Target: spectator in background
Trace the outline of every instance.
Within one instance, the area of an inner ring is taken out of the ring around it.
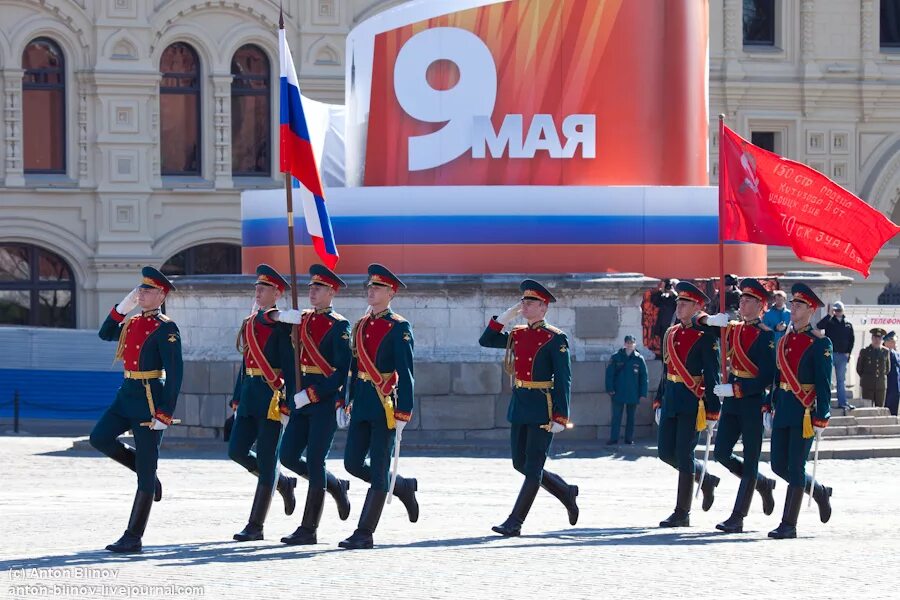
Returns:
[[[786,306],[786,293],[781,290],[777,290],[773,293],[774,299],[774,305],[765,312],[762,320],[764,325],[770,328],[774,333],[774,340],[776,345],[786,331],[790,321],[790,312]]]
[[[898,404],[900,404],[900,353],[896,348],[896,332],[890,331],[884,338],[883,342],[890,352],[890,370],[888,374],[888,378],[885,405],[895,417],[898,413]]]
[[[727,313],[729,320],[739,320],[738,313],[741,293],[738,287],[738,279],[736,275],[732,274],[725,275],[725,310],[721,310],[719,306],[720,300],[719,290],[716,290],[710,305],[710,313],[713,314],[721,312]]]
[[[861,350],[856,366],[856,370],[860,378],[863,399],[872,399],[876,407],[884,407],[888,381],[888,374],[890,370],[890,351],[882,345],[883,338],[886,334],[885,330],[880,328],[874,328],[870,330],[871,344]]]
[[[677,296],[674,291],[674,286],[678,283],[678,279],[665,279],[659,283],[659,289],[650,296],[650,301],[656,306],[658,311],[652,334],[662,340],[667,329],[673,322],[677,298]],[[657,358],[661,358],[661,348]]]
[[[645,361],[641,354],[635,350],[635,337],[627,334],[624,339],[624,346],[613,355],[606,370],[606,388],[611,397],[612,414],[610,430],[610,437],[607,445],[618,445],[619,434],[623,411],[626,413],[626,420],[624,442],[628,445],[633,444],[635,411],[639,402],[646,400],[648,389],[648,373]]]
[[[849,403],[846,396],[846,370],[855,341],[852,324],[846,320],[844,313],[844,304],[838,300],[829,308],[828,315],[817,323],[816,328],[824,330],[825,334],[832,342],[833,361],[837,391],[838,406],[844,410],[852,410],[856,407]]]

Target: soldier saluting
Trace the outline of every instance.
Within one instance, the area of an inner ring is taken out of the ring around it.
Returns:
[[[712,431],[719,416],[720,401],[713,391],[719,380],[719,327],[727,324],[727,317],[708,322],[702,308],[710,299],[689,281],[677,284],[676,323],[668,329],[663,339],[663,372],[654,405],[658,427],[658,454],[660,459],[679,471],[676,507],[672,515],[660,522],[660,527],[689,527],[694,481],[701,479],[701,467],[694,454],[700,432],[706,429]],[[714,502],[714,490],[719,482],[718,478],[706,473],[702,480],[703,510],[707,512]]]
[[[511,453],[514,468],[526,477],[511,513],[504,523],[491,529],[504,536],[518,536],[539,489],[543,487],[560,501],[567,509],[570,525],[576,525],[579,514],[576,498],[579,492],[577,486],[568,484],[558,475],[546,470],[544,466],[554,434],[564,431],[568,422],[571,375],[569,347],[566,335],[561,330],[546,323],[545,316],[551,302],[557,300],[542,284],[528,278],[520,284],[521,300],[498,317],[491,318],[479,341],[482,347],[507,349],[504,367],[515,382],[507,415],[511,425]],[[529,324],[515,327],[508,333],[502,330],[520,314]]]
[[[294,359],[295,354],[290,337],[291,325],[277,321],[275,303],[290,286],[284,278],[268,265],[260,264],[256,271],[254,310],[242,323],[237,340],[237,347],[244,357],[236,380],[232,402],[235,418],[228,449],[229,457],[245,468],[258,479],[249,519],[244,529],[232,537],[238,541],[263,540],[263,525],[270,506],[274,487],[283,496],[286,515],[292,514],[296,503],[294,494],[296,479],[277,474],[278,452],[283,422],[287,422],[290,411],[286,398],[293,398],[295,388]],[[250,448],[256,443],[256,453]]]
[[[90,435],[90,443],[101,452],[137,473],[137,489],[127,529],[118,541],[105,547],[109,551],[121,553],[141,552],[144,533],[153,501],[161,500],[162,488],[156,476],[159,450],[163,432],[173,421],[172,417],[182,382],[183,368],[180,335],[175,322],[160,313],[160,308],[169,292],[176,288],[158,269],[147,266],[142,269],[142,283],[111,310],[99,331],[99,338],[108,341],[118,341],[115,358],[124,362],[124,380],[113,403],[98,421]],[[132,449],[119,442],[117,437],[130,429],[133,434],[136,448]],[[126,316],[138,305],[142,312],[126,320]]]
[[[825,305],[806,284],[797,283],[792,286],[791,319],[793,329],[782,337],[777,347],[776,362],[777,370],[773,385],[774,416],[771,440],[771,466],[773,471],[788,483],[782,522],[767,536],[778,539],[796,538],[796,526],[804,493],[811,493],[818,506],[821,521],[825,524],[830,518],[832,510],[830,504],[831,488],[814,482],[806,473],[805,466],[814,437],[822,434],[830,418],[832,354],[832,341],[810,325],[810,320],[815,311]]]
[[[350,369],[349,392],[351,415],[344,457],[345,468],[351,474],[370,484],[357,528],[350,537],[338,544],[344,549],[367,549],[373,547],[373,534],[378,524],[389,489],[390,462],[396,438],[411,419],[414,403],[413,337],[411,323],[390,309],[390,303],[399,288],[406,287],[389,269],[377,263],[368,266],[367,295],[370,310],[354,325],[351,337],[353,354]],[[410,522],[418,521],[419,507],[415,495],[418,480],[397,475],[393,493],[405,505]],[[365,462],[368,454],[371,463]]]
[[[774,332],[761,324],[760,318],[768,298],[768,292],[758,280],[747,277],[740,282],[739,314],[742,320],[728,322],[726,331],[727,351],[731,361],[729,382],[715,386],[713,394],[725,398],[717,431],[714,456],[716,460],[741,479],[732,515],[722,523],[717,524],[716,528],[727,533],[739,533],[743,531],[743,520],[748,514],[755,488],[762,498],[764,514],[769,515],[774,511],[773,491],[776,481],[765,477],[758,472],[763,436],[763,415],[768,409],[768,389],[774,376],[775,366],[775,351]],[[739,438],[743,440],[743,460],[732,452]],[[726,315],[722,313],[707,318],[707,323],[721,321]]]
[[[290,309],[275,315],[276,320],[298,324],[299,356],[302,388],[294,397],[290,420],[285,430],[280,451],[281,464],[309,480],[305,509],[300,527],[292,534],[280,540],[289,545],[317,544],[317,530],[322,514],[325,491],[329,492],[336,502],[340,519],[347,520],[351,509],[347,493],[349,482],[338,478],[326,470],[325,464],[337,427],[335,410],[342,410],[344,390],[351,361],[350,338],[350,325],[347,319],[332,309],[332,301],[338,290],[347,286],[340,277],[323,265],[313,264],[309,270],[309,299],[313,308],[300,311]],[[306,451],[306,461],[301,457]]]

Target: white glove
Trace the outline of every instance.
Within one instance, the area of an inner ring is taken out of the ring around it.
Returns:
[[[395,429],[397,433],[398,436],[401,435],[403,430],[408,423],[409,422],[397,419],[395,421]]]
[[[294,324],[299,324],[301,319],[301,311],[294,309],[288,309],[284,310],[280,310],[278,316],[276,320],[283,323]]]
[[[715,421],[707,419],[706,424],[706,429],[711,435],[715,431],[718,421]]]
[[[733,397],[734,395],[733,384],[716,384],[713,390],[715,395],[722,397]]]
[[[508,309],[502,314],[497,318],[497,323],[498,322],[505,326],[514,320],[519,314],[521,310],[521,305],[518,303]]]
[[[151,426],[151,430],[156,431],[160,431],[165,430],[168,426],[163,422],[159,420],[154,418]]]
[[[814,433],[816,437],[820,437],[823,433],[825,429],[825,427],[814,426],[813,429],[814,429]]]
[[[137,306],[138,302],[137,298],[138,294],[138,287],[136,287],[124,297],[122,301],[116,305],[115,310],[122,315],[126,315]]]
[[[256,301],[254,299],[254,301],[251,308],[250,315],[251,316],[255,316],[258,312],[260,308]]]
[[[306,390],[302,390],[294,395],[294,403],[296,409],[300,409],[305,406],[311,403]]]
[[[771,433],[774,417],[772,412],[763,412],[762,418],[763,420],[763,426],[766,433]]]
[[[724,313],[717,313],[717,314],[708,316],[706,320],[707,326],[716,327],[725,327],[728,325],[729,319],[728,315]]]
[[[336,417],[337,427],[342,430],[349,428],[350,418],[350,414],[344,407],[336,408]]]
[[[551,423],[550,433],[554,434],[559,433],[565,430],[566,429],[565,425],[563,425],[555,421]]]
[[[658,427],[660,425],[661,415],[661,408],[657,408],[655,411],[655,422]]]
[[[280,418],[281,424],[286,428],[290,420],[290,416],[282,413],[280,414]]]

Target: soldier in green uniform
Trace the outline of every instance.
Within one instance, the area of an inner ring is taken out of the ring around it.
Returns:
[[[244,529],[232,537],[238,541],[263,540],[263,527],[275,487],[282,496],[286,514],[292,514],[296,503],[294,493],[297,479],[277,474],[279,447],[283,423],[288,422],[290,411],[286,398],[293,398],[295,389],[294,349],[290,339],[291,325],[277,321],[275,303],[290,286],[284,278],[268,265],[260,264],[256,271],[254,311],[242,322],[236,345],[244,357],[236,380],[232,402],[235,418],[229,442],[229,457],[257,477],[257,485],[248,523]],[[257,448],[255,454],[251,449],[255,442]]]
[[[396,437],[410,421],[414,405],[413,333],[411,323],[390,309],[390,303],[398,289],[406,286],[388,269],[379,263],[368,266],[367,294],[369,310],[354,326],[351,334],[352,354],[349,385],[350,421],[344,457],[345,468],[351,474],[370,484],[357,528],[350,537],[338,544],[344,549],[367,549],[373,547],[373,536],[389,492],[391,459]],[[417,480],[397,475],[393,494],[404,503],[410,522],[418,521],[419,507],[416,498]]]
[[[856,370],[860,378],[860,382],[863,398],[873,400],[875,407],[884,407],[887,388],[887,380],[890,369],[890,351],[883,346],[883,339],[886,334],[885,330],[881,328],[874,328],[870,330],[871,338],[871,344],[861,350],[857,361]]]
[[[760,318],[768,300],[768,292],[757,279],[745,278],[740,283],[739,313],[742,320],[728,322],[726,332],[727,350],[731,365],[729,382],[715,386],[713,394],[724,398],[715,444],[715,459],[741,480],[732,515],[715,528],[728,533],[739,533],[743,531],[743,520],[748,514],[755,488],[762,498],[764,514],[769,515],[774,511],[773,490],[776,482],[759,473],[758,468],[763,436],[763,413],[768,411],[768,388],[773,380],[775,368],[775,351],[774,332],[760,322]],[[734,448],[739,438],[743,440],[743,459],[734,454]],[[725,320],[726,316],[722,313],[707,318],[707,323]]]
[[[727,318],[721,323],[708,323],[702,308],[710,299],[692,283],[681,281],[677,286],[676,324],[668,329],[663,340],[663,372],[654,405],[658,427],[658,457],[679,472],[678,490],[675,510],[668,518],[660,522],[660,527],[689,527],[694,481],[700,480],[702,465],[693,457],[700,431],[713,431],[719,416],[720,401],[713,391],[719,380],[719,326],[727,324]],[[714,490],[720,481],[716,476],[706,473],[702,480],[703,510],[707,512],[714,502]]]
[[[99,330],[99,338],[108,341],[119,341],[115,358],[123,361],[125,379],[112,404],[98,421],[90,435],[91,445],[117,462],[137,473],[137,489],[127,529],[118,541],[105,547],[109,551],[121,553],[141,552],[144,534],[153,500],[161,500],[162,488],[156,476],[160,442],[164,431],[171,423],[182,381],[183,369],[180,334],[175,322],[160,313],[160,308],[169,292],[176,288],[158,269],[147,266],[142,269],[142,283],[113,308]],[[116,438],[130,429],[133,433],[135,450],[125,446]],[[138,305],[142,312],[126,320],[126,316]]]
[[[520,284],[521,300],[501,315],[490,320],[479,341],[482,347],[506,349],[504,365],[514,384],[507,416],[510,424],[512,466],[526,477],[511,513],[504,523],[491,529],[504,536],[518,536],[539,489],[543,487],[563,504],[567,510],[570,524],[575,525],[580,514],[576,499],[579,491],[577,486],[568,484],[558,475],[547,470],[544,466],[554,434],[564,431],[568,423],[571,376],[569,346],[565,333],[544,321],[549,305],[557,299],[538,281],[527,279]],[[515,326],[509,333],[502,330],[520,315],[527,321],[527,325]]]
[[[809,324],[811,317],[823,303],[806,284],[797,283],[792,286],[791,319],[793,328],[780,340],[776,350],[776,363],[777,369],[772,391],[774,412],[771,441],[771,466],[774,472],[788,483],[783,516],[780,525],[767,535],[775,539],[796,538],[796,526],[804,493],[811,493],[818,506],[820,519],[824,523],[829,520],[832,512],[830,501],[832,489],[818,482],[812,487],[812,478],[805,473],[806,462],[815,436],[822,434],[830,417],[832,360],[832,342]]]
[[[340,520],[346,520],[351,509],[347,493],[350,481],[339,479],[325,469],[325,461],[330,450],[336,430],[336,410],[341,410],[343,396],[351,359],[349,321],[332,309],[333,298],[339,289],[346,286],[345,282],[331,270],[321,264],[313,264],[309,270],[309,298],[312,308],[301,312],[293,309],[282,311],[273,317],[279,321],[299,324],[298,334],[301,381],[297,387],[301,389],[294,397],[290,420],[285,430],[280,452],[281,465],[309,480],[307,499],[301,524],[294,533],[280,540],[289,545],[317,544],[317,530],[322,514],[325,491],[332,495],[337,504]],[[301,457],[306,451],[306,461]]]

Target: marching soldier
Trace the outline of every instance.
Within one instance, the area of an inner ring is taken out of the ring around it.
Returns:
[[[860,377],[860,382],[863,398],[873,400],[874,406],[879,407],[884,407],[887,389],[888,377],[890,370],[890,351],[882,345],[883,339],[886,334],[885,330],[881,328],[874,328],[870,330],[871,344],[860,351],[856,367],[857,372]]]
[[[514,387],[507,416],[511,424],[511,453],[514,468],[526,477],[511,513],[504,523],[491,529],[504,536],[518,536],[539,489],[543,487],[567,508],[570,525],[576,525],[579,514],[576,498],[579,492],[577,486],[567,484],[560,476],[546,470],[544,466],[554,434],[564,431],[568,422],[571,374],[569,348],[566,335],[561,330],[546,323],[544,318],[550,303],[557,300],[542,284],[527,278],[520,285],[522,299],[499,317],[491,318],[479,341],[482,347],[506,349],[504,364],[507,373],[514,378]],[[515,327],[508,333],[502,330],[521,314],[529,324]]]
[[[105,547],[110,551],[120,553],[141,552],[141,539],[146,527],[152,503],[161,499],[162,487],[156,476],[159,450],[163,432],[173,421],[172,417],[182,382],[183,365],[179,330],[172,320],[160,313],[160,308],[169,292],[176,288],[158,269],[147,266],[142,269],[142,283],[113,308],[99,330],[99,338],[108,341],[118,341],[116,360],[123,360],[125,378],[112,404],[98,421],[90,435],[90,443],[97,449],[119,463],[137,473],[138,485],[127,529],[118,541]],[[129,448],[116,439],[130,428],[133,434],[136,449]],[[126,320],[126,316],[138,305],[142,312]]]
[[[774,511],[773,490],[776,482],[759,473],[758,468],[763,436],[763,413],[767,411],[767,387],[771,385],[775,369],[775,344],[773,331],[761,324],[760,317],[766,306],[768,292],[757,279],[745,278],[740,283],[739,312],[742,322],[728,322],[726,331],[727,349],[731,362],[729,382],[715,386],[714,395],[725,398],[717,431],[714,455],[716,460],[741,479],[733,512],[724,522],[717,524],[716,528],[727,533],[739,533],[743,531],[743,519],[747,516],[755,489],[762,498],[764,514],[769,515]],[[739,437],[743,442],[743,460],[732,452]],[[706,320],[720,320],[723,315],[719,314]]]
[[[776,357],[777,370],[773,385],[774,413],[771,441],[771,465],[774,472],[788,483],[782,522],[767,536],[778,539],[796,538],[796,526],[804,493],[811,493],[818,506],[820,519],[824,523],[830,519],[832,509],[830,503],[832,489],[817,482],[811,491],[813,480],[806,473],[805,466],[815,435],[821,435],[830,417],[832,358],[832,342],[810,324],[810,318],[823,303],[806,284],[797,283],[792,286],[791,319],[793,328],[779,341]]]
[[[244,357],[236,380],[232,402],[235,418],[229,442],[229,457],[259,478],[248,522],[244,529],[232,537],[238,541],[263,540],[263,527],[275,487],[282,496],[286,514],[293,514],[296,502],[294,494],[297,479],[277,474],[278,451],[282,430],[282,423],[287,421],[290,412],[286,398],[293,398],[295,389],[294,360],[295,355],[290,336],[291,325],[274,320],[277,313],[276,302],[290,286],[284,278],[268,265],[262,264],[257,267],[256,274],[254,312],[243,321],[237,337],[237,347]],[[256,453],[250,448],[256,443]]]
[[[714,429],[719,416],[720,401],[713,391],[719,380],[719,327],[727,326],[727,317],[707,320],[707,315],[701,309],[710,299],[693,284],[681,281],[677,286],[676,324],[668,329],[663,340],[663,372],[654,405],[658,427],[658,457],[679,471],[679,478],[676,507],[672,515],[660,522],[660,527],[689,527],[694,481],[700,479],[702,466],[693,456],[701,431]],[[702,480],[703,510],[708,511],[714,502],[714,490],[720,481],[716,476],[706,473]]]
[[[338,544],[344,549],[367,549],[373,547],[373,534],[377,526],[389,491],[391,459],[395,441],[411,418],[414,402],[413,350],[414,342],[410,322],[390,309],[390,303],[399,288],[406,287],[390,270],[379,264],[371,264],[368,268],[367,291],[369,310],[354,326],[351,334],[352,354],[349,385],[350,421],[344,457],[345,468],[351,474],[370,484],[357,528],[350,537]],[[419,507],[416,498],[417,480],[397,475],[393,493],[404,504],[411,522],[418,521]],[[365,462],[368,453],[370,463]]]
[[[273,317],[279,321],[299,324],[298,333],[301,381],[289,422],[285,430],[280,453],[281,465],[309,480],[307,498],[301,525],[294,533],[280,540],[289,545],[317,544],[317,530],[322,514],[325,491],[329,492],[337,503],[340,520],[346,520],[351,509],[347,493],[349,482],[338,478],[326,470],[325,461],[331,447],[337,426],[335,410],[342,410],[344,388],[351,361],[350,340],[350,325],[347,319],[333,310],[332,301],[338,290],[347,285],[340,277],[323,265],[315,264],[309,268],[309,298],[313,308],[301,312],[293,309],[280,312]],[[307,456],[305,462],[302,457],[304,450]]]

